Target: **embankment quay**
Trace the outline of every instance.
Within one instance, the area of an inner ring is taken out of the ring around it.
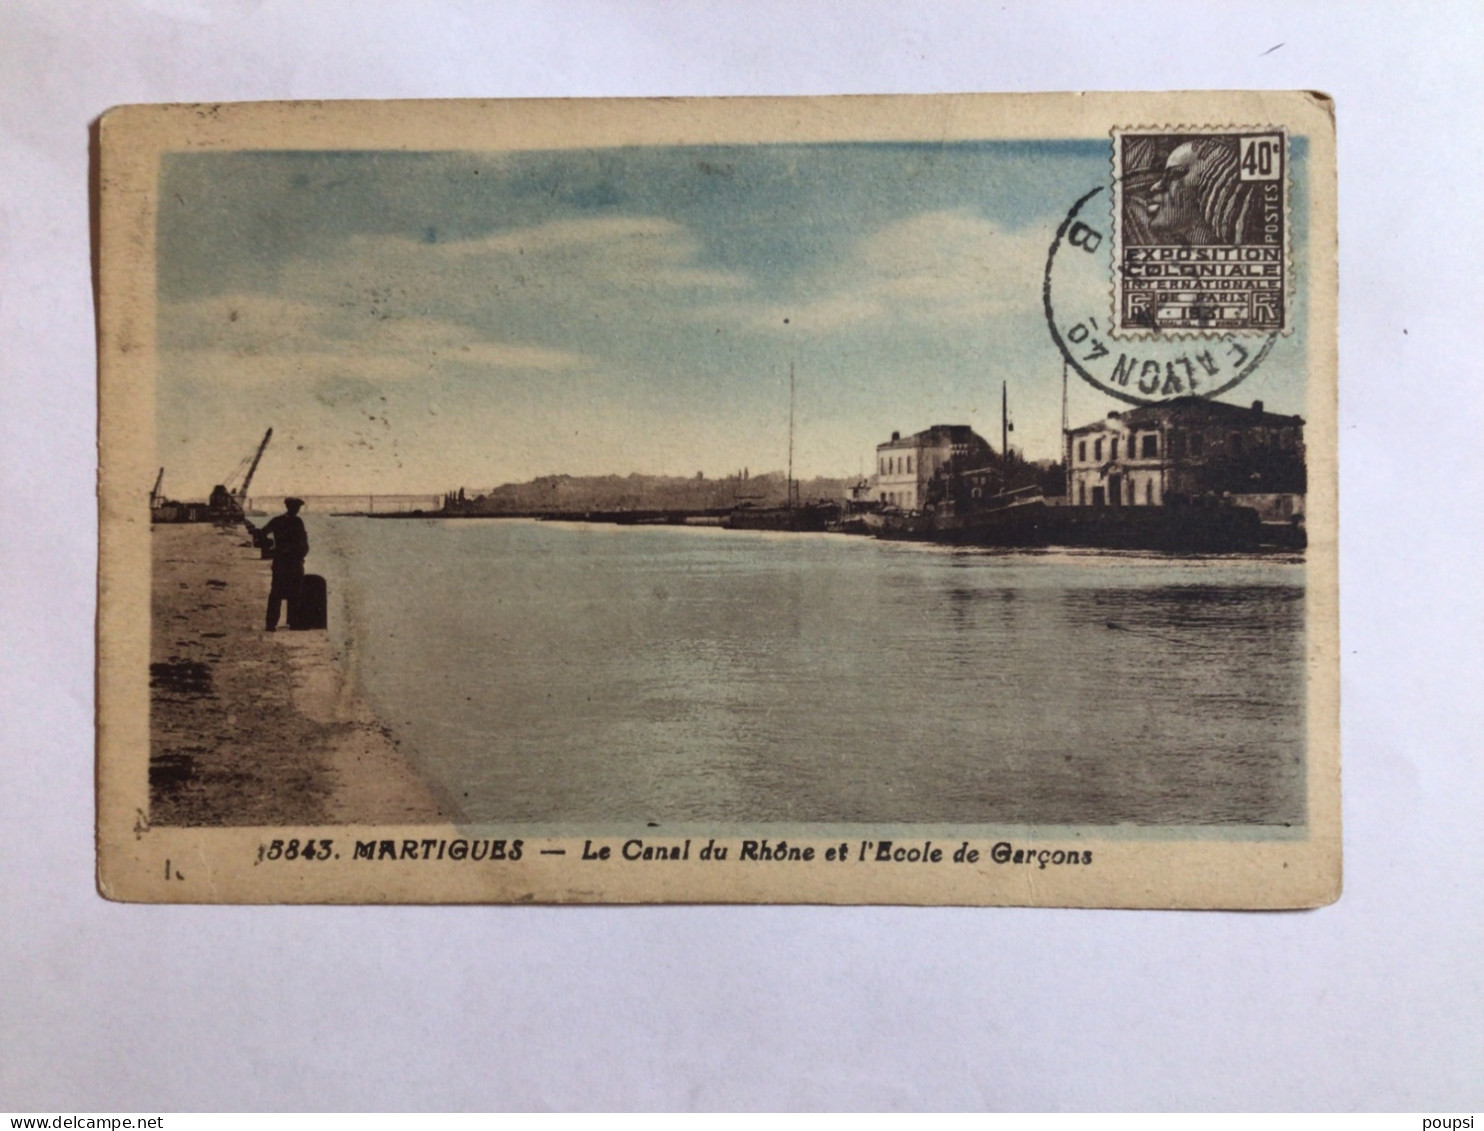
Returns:
[[[452,809],[422,780],[356,694],[350,678],[353,659],[323,632],[262,631],[263,610],[270,584],[269,568],[241,529],[205,524],[158,525],[152,527],[152,568],[150,821],[161,825],[213,825],[361,823],[412,823],[438,820]]]
[[[644,509],[601,511],[582,510],[488,511],[450,508],[396,512],[352,512],[345,516],[384,519],[517,519],[643,526],[705,526],[785,532],[828,532],[964,546],[1011,546],[1164,551],[1173,553],[1291,551],[1305,548],[1305,528],[1297,522],[1264,522],[1252,508],[1222,504],[1150,507],[1071,506],[1057,500],[1036,500],[1015,509],[1013,522],[990,510],[980,515],[925,512],[888,512],[868,518],[833,505],[731,510],[678,510]]]

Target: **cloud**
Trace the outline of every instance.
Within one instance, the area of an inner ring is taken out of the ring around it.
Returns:
[[[701,239],[683,224],[646,215],[555,220],[469,240],[427,241],[396,235],[355,235],[330,249],[286,263],[278,274],[275,294],[233,293],[161,305],[160,346],[171,371],[188,380],[311,382],[338,380],[403,381],[448,370],[550,374],[596,369],[637,342],[654,341],[656,325],[685,320],[691,305],[752,286],[746,275],[705,264]]]
[[[824,334],[885,322],[951,327],[1032,311],[1039,307],[1041,282],[1050,236],[1037,228],[1010,232],[964,209],[923,213],[894,223],[860,239],[842,265],[799,286],[799,302],[778,302],[735,308],[741,318],[756,328],[779,329],[786,317],[793,331]],[[707,316],[715,318],[727,308],[719,304],[708,309]]]
[[[346,381],[369,382],[381,385],[408,381],[439,374],[451,365],[463,365],[478,369],[550,373],[578,368],[583,362],[577,356],[530,346],[504,346],[494,343],[423,356],[375,354],[362,349],[332,352],[325,351],[244,355],[205,350],[176,352],[168,358],[178,373],[195,381],[206,381],[223,386],[284,382],[302,384],[337,383],[337,388]]]
[[[465,326],[431,318],[389,318],[370,323],[360,338],[353,343],[355,349],[372,355],[400,357],[418,361],[451,361],[482,368],[554,371],[582,368],[589,360],[570,351],[537,345],[491,340]]]
[[[750,281],[743,273],[704,268],[697,264],[703,249],[701,241],[684,225],[658,217],[614,217],[554,221],[481,239],[441,245],[446,255],[463,258],[527,259],[537,271],[545,261],[570,270],[575,259],[583,260],[582,278],[628,281],[673,288],[704,288],[735,289],[750,286]]]
[[[389,287],[411,288],[425,293],[437,290],[438,279],[456,278],[476,285],[470,296],[526,290],[571,297],[611,295],[616,287],[632,290],[738,290],[752,285],[743,273],[708,267],[701,262],[703,242],[682,223],[643,215],[558,220],[472,239],[428,243],[403,237],[357,236],[347,242],[342,263],[325,271],[324,265],[304,265],[311,274],[352,275],[378,279]]]
[[[591,360],[576,352],[534,344],[492,340],[468,325],[435,318],[398,316],[356,317],[333,305],[246,294],[233,294],[165,306],[161,313],[161,348],[175,372],[231,382],[401,381],[454,365],[486,370],[556,372],[583,369]]]
[[[242,354],[290,351],[297,348],[312,348],[324,340],[327,313],[321,304],[258,294],[238,293],[181,303],[163,303],[159,313],[159,346],[165,350],[217,350]]]
[[[661,217],[641,216],[605,216],[590,218],[555,220],[528,227],[503,231],[476,239],[458,240],[423,246],[436,248],[440,254],[451,257],[498,256],[529,256],[533,259],[559,253],[597,251],[605,257],[627,250],[632,256],[659,261],[683,262],[694,258],[700,249],[700,242],[684,225]]]

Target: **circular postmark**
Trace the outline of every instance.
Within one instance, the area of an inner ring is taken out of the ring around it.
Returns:
[[[1049,333],[1069,366],[1082,378],[1100,391],[1130,404],[1154,404],[1184,396],[1215,397],[1242,382],[1260,366],[1279,336],[1274,333],[1260,340],[1241,341],[1234,335],[1115,337],[1112,331],[1111,209],[1096,206],[1108,199],[1101,185],[1080,196],[1064,218],[1049,249],[1043,285],[1043,302]]]

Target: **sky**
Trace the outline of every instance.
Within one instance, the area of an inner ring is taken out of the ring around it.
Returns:
[[[516,152],[216,152],[167,154],[162,163],[158,234],[158,451],[172,496],[201,497],[274,427],[252,494],[473,491],[547,474],[706,474],[783,470],[788,456],[789,370],[796,374],[795,475],[851,476],[872,468],[876,443],[938,423],[968,423],[999,446],[1001,382],[1008,383],[1014,446],[1034,460],[1059,454],[1062,363],[1045,325],[1041,292],[1048,247],[1072,202],[1110,176],[1108,138],[1085,141],[658,147]],[[1263,399],[1271,412],[1304,411],[1302,311],[1296,332],[1278,343],[1260,371],[1224,399]],[[1072,377],[1070,415],[1073,426],[1125,406]],[[1304,216],[1294,215],[1295,255],[1302,255]]]

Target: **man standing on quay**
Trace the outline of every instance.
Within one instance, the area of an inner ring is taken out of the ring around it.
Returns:
[[[306,528],[298,513],[304,504],[302,499],[291,497],[284,500],[286,513],[275,517],[260,529],[244,519],[255,543],[263,548],[272,561],[272,582],[266,610],[266,632],[276,632],[282,604],[288,602],[292,620],[294,604],[299,599],[304,576],[304,561],[310,548]]]

